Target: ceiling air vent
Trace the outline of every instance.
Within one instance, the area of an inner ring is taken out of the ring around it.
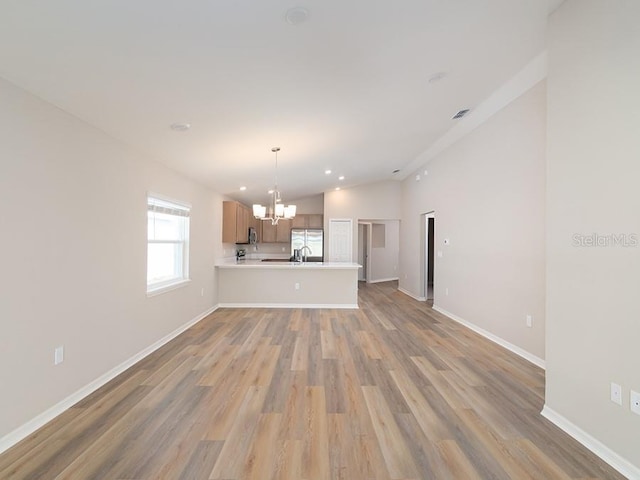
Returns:
[[[456,119],[461,118],[467,114],[470,110],[471,109],[465,109],[457,112],[452,118],[452,119]]]

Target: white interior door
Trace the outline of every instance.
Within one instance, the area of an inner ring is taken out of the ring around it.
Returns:
[[[334,262],[352,262],[352,242],[353,224],[352,219],[329,219],[329,261]]]

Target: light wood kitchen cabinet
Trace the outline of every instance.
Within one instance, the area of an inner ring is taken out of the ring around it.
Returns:
[[[292,220],[292,228],[305,228],[306,226],[306,216],[302,214],[297,214]]]
[[[323,215],[321,214],[311,214],[307,215],[307,228],[322,228],[324,227],[323,222]]]
[[[261,235],[263,243],[276,243],[277,233],[276,229],[277,225],[272,225],[270,221],[262,221]]]
[[[307,220],[306,219],[306,215],[302,214],[297,214],[292,220],[292,228],[306,228],[306,224]]]
[[[288,219],[280,219],[277,226],[276,231],[276,243],[290,243],[290,233],[292,226],[292,220]]]
[[[277,225],[272,225],[270,221],[266,221],[262,222],[262,243],[290,243],[290,231],[292,227],[292,220],[280,219]]]
[[[223,220],[222,239],[223,243],[247,243],[250,220],[251,217],[249,208],[235,201],[223,201]]]
[[[323,228],[323,214],[299,214],[294,217],[292,221],[292,228]]]

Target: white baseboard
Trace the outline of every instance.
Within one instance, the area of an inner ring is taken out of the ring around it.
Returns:
[[[218,308],[272,308],[305,309],[359,309],[358,304],[285,304],[253,303],[220,303]]]
[[[499,337],[488,331],[481,328],[476,325],[453,314],[433,304],[433,309],[459,323],[467,327],[486,338],[518,355],[526,360],[543,369],[545,369],[545,362],[544,360],[509,342]]]
[[[640,468],[619,455],[608,447],[592,436],[546,405],[540,414],[546,418],[580,443],[620,473],[630,479],[640,479]]]
[[[397,277],[390,277],[392,278],[387,278],[371,280],[367,283],[371,283],[371,284],[375,283],[379,283],[391,281],[396,281],[400,279]]]
[[[0,439],[0,454],[7,450],[83,399],[138,362],[182,333],[216,310],[219,307],[216,305],[186,323],[148,347],[128,359],[72,394],[26,423],[11,432]]]
[[[398,290],[408,296],[418,301],[422,301],[422,302],[426,301],[426,298],[424,297],[415,296],[415,295],[408,291],[403,288],[399,287]]]

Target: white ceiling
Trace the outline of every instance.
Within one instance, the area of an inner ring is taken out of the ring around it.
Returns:
[[[543,50],[547,14],[563,0],[326,0],[319,2],[308,0],[94,0],[0,0],[0,75],[178,171],[218,191],[249,203],[267,200],[266,191],[274,182],[274,158],[270,147],[280,146],[278,178],[285,202],[331,189],[404,176],[402,169],[455,124],[451,117],[462,108],[472,109]],[[284,20],[290,7],[305,7],[309,13],[308,21],[294,26]],[[175,122],[191,123],[191,130],[177,134],[168,127]],[[430,84],[429,77],[438,72],[447,72],[446,78]]]

